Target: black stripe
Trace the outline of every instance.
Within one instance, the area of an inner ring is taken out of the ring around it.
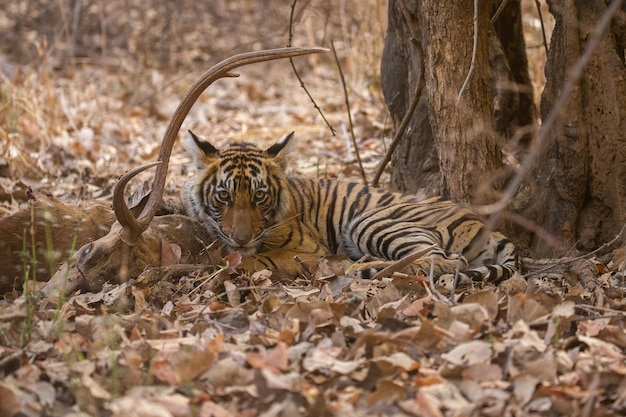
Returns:
[[[329,181],[327,183],[327,195],[331,197],[328,203],[328,210],[326,220],[326,227],[327,245],[329,246],[331,253],[336,253],[338,249],[338,244],[336,234],[334,217],[335,215],[335,210],[337,203],[337,198],[338,190],[337,184],[332,184],[332,188]],[[339,231],[341,230],[342,220],[340,215],[338,221]],[[345,205],[345,197],[342,201],[342,205],[340,213],[343,212]]]

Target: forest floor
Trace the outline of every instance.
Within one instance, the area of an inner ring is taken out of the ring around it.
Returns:
[[[432,292],[427,277],[398,277],[367,281],[347,276],[345,262],[330,257],[311,267],[309,276],[290,281],[273,281],[267,270],[248,276],[225,269],[173,277],[157,267],[121,284],[108,283],[99,291],[73,294],[54,303],[37,293],[44,283],[32,281],[0,298],[0,416],[293,416],[367,415],[406,416],[617,416],[626,413],[626,338],[624,310],[626,252],[617,250],[602,259],[591,256],[545,263],[527,260],[527,270],[500,285],[465,288],[443,298]],[[212,64],[237,52],[287,45],[290,7],[278,1],[214,2],[214,8],[182,0],[179,10],[170,10],[167,1],[115,1],[65,12],[43,2],[17,2],[0,13],[0,32],[7,47],[0,56],[0,227],[13,227],[26,237],[30,228],[5,222],[28,207],[29,189],[48,192],[66,206],[85,206],[96,200],[110,205],[114,184],[125,170],[156,159],[165,126],[188,86]],[[240,78],[220,80],[199,99],[180,131],[190,129],[219,147],[233,140],[250,140],[267,147],[293,130],[298,147],[291,170],[301,175],[362,180],[351,139],[343,88],[332,53],[294,59],[304,84],[337,135],[333,135],[297,80],[288,61],[276,61],[239,69]],[[310,1],[295,17],[294,44],[328,46],[333,39],[346,81],[354,132],[367,178],[372,178],[393,135],[378,77],[386,19],[385,1],[368,0],[364,9],[348,1]],[[175,199],[185,179],[195,172],[190,158],[178,143],[171,158],[166,195]],[[529,1],[525,24],[535,37],[539,26]],[[532,75],[540,91],[542,69],[539,64]],[[38,22],[59,22],[46,33]],[[19,32],[9,30],[17,19],[22,19]],[[536,41],[528,54],[539,54]],[[209,285],[219,277],[221,286]]]

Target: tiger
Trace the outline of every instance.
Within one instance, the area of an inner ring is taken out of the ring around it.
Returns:
[[[293,277],[303,273],[303,263],[315,262],[330,254],[344,254],[352,260],[371,259],[350,270],[366,277],[413,253],[424,251],[423,255],[412,261],[402,272],[412,274],[434,274],[441,279],[468,281],[487,281],[497,283],[509,278],[519,269],[519,257],[515,245],[501,233],[489,230],[477,214],[465,207],[440,197],[420,201],[414,196],[366,186],[362,184],[334,179],[317,179],[287,175],[288,162],[294,150],[293,131],[265,150],[248,142],[234,142],[220,150],[190,131],[182,144],[192,156],[198,173],[187,180],[181,192],[182,204],[187,215],[195,219],[220,241],[226,253],[237,251],[242,255],[241,269],[252,272],[260,269],[279,270]]]

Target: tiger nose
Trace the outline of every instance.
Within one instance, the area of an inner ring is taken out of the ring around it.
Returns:
[[[243,246],[249,242],[250,242],[251,238],[252,237],[250,233],[234,233],[232,237],[235,242],[240,246]]]

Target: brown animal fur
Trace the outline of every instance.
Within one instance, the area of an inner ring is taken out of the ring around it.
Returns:
[[[20,290],[26,277],[40,281],[47,281],[57,268],[59,263],[69,258],[72,245],[77,248],[106,235],[111,225],[115,220],[114,214],[108,205],[93,203],[85,208],[65,204],[48,194],[29,190],[28,195],[30,199],[28,206],[9,216],[0,219],[0,261],[0,295],[15,289]]]
[[[219,260],[209,258],[212,252],[205,250],[215,239],[211,238],[198,223],[183,215],[173,214],[155,217],[148,228],[141,236],[135,245],[131,246],[124,243],[120,236],[121,226],[116,221],[107,235],[80,248],[69,261],[62,266],[42,290],[42,295],[50,300],[60,296],[69,294],[77,290],[100,291],[105,282],[122,283],[129,277],[137,277],[145,268],[175,264],[200,264],[209,265],[214,264]]]

